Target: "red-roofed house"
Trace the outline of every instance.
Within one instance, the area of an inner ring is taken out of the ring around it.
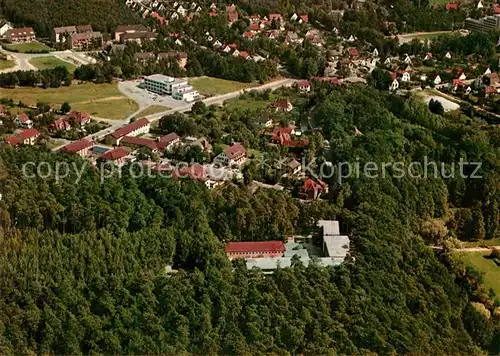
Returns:
[[[28,129],[33,127],[33,123],[30,119],[26,113],[22,113],[18,115],[15,118],[13,123],[22,128]]]
[[[233,10],[227,12],[227,20],[229,23],[229,25],[231,25],[235,22],[238,21],[239,16],[237,11],[235,9],[231,9]]]
[[[310,82],[306,80],[302,80],[302,81],[297,82],[297,84],[296,84],[300,91],[300,92],[305,93],[310,92],[311,88],[311,84]]]
[[[209,16],[212,17],[216,17],[217,15],[217,11],[215,9],[211,9],[209,13]]]
[[[4,105],[0,104],[0,117],[2,117],[6,115],[7,113],[6,109]]]
[[[281,24],[282,23],[284,22],[283,19],[282,15],[280,14],[269,14],[269,21],[275,21]]]
[[[457,3],[447,3],[445,7],[447,11],[454,10],[458,10],[459,8],[459,4]]]
[[[494,4],[493,5],[492,11],[494,15],[499,15],[500,13],[500,4],[496,4],[498,3]]]
[[[299,23],[308,23],[309,21],[308,14],[301,14],[303,15],[299,15]]]
[[[229,260],[237,258],[253,258],[276,257],[282,257],[285,251],[285,244],[281,241],[254,241],[252,242],[230,242],[226,243],[226,254]]]
[[[111,161],[118,165],[118,166],[122,166],[126,162],[125,158],[129,155],[129,151],[122,147],[118,147],[116,148],[108,151],[99,156],[99,160],[107,161]]]
[[[286,99],[282,99],[277,101],[273,104],[274,106],[276,111],[287,112],[291,112],[289,111],[293,110],[293,106],[289,100]]]
[[[161,137],[160,137],[157,143],[157,146],[160,151],[169,150],[174,149],[172,148],[176,145],[180,143],[180,137],[175,133],[170,133],[166,135]]]
[[[252,39],[254,38],[254,33],[253,33],[249,31],[243,33],[243,37],[251,40]]]
[[[88,155],[90,149],[94,146],[94,142],[92,141],[83,140],[79,140],[71,143],[61,148],[60,151],[63,152],[74,153],[82,157],[84,157]]]
[[[65,119],[69,120],[68,121],[73,123],[82,128],[83,128],[92,121],[89,113],[85,112],[71,111],[66,115]]]
[[[253,14],[249,16],[249,19],[251,23],[259,22],[261,20],[261,16],[257,14]]]
[[[251,23],[249,29],[254,33],[256,33],[260,31],[261,29],[258,23]]]
[[[308,178],[301,189],[299,194],[299,198],[305,200],[313,200],[317,199],[324,193],[328,193],[328,187],[325,183],[320,180],[316,181],[310,178]]]
[[[493,72],[489,75],[490,85],[495,86],[497,85],[499,81],[499,77],[497,73],[495,72]]]
[[[493,94],[497,94],[497,91],[493,86],[489,85],[490,86],[486,86],[484,90],[485,96],[486,97],[488,97]]]
[[[190,178],[194,180],[199,180],[203,181],[207,179],[204,166],[195,163],[190,166],[186,166],[181,168],[176,168],[172,173],[172,177],[174,180],[178,180],[181,178],[186,178],[186,177]]]
[[[21,131],[17,136],[20,140],[22,144],[27,145],[34,145],[40,134],[39,131],[33,128],[32,128]]]
[[[150,122],[145,118],[141,118],[115,131],[106,137],[107,142],[110,144],[118,145],[123,137],[128,136],[139,136],[137,135],[148,133],[150,128]]]
[[[424,56],[424,60],[429,60],[433,58],[433,54],[431,52],[427,52],[425,58]]]
[[[286,127],[274,127],[272,134],[272,139],[271,137],[272,142],[280,145],[284,147],[294,148],[299,147],[304,147],[308,146],[309,142],[310,141],[306,139],[302,140],[296,140],[292,137],[295,133],[295,125],[289,125]]]
[[[239,166],[247,161],[247,152],[243,145],[239,143],[235,143],[227,148],[222,153],[215,157],[214,162],[223,165],[231,167],[234,166]]]
[[[14,28],[7,31],[6,36],[7,40],[11,42],[31,42],[35,40],[36,35],[32,27],[26,27],[24,28]]]
[[[151,15],[151,17],[155,19],[162,25],[168,25],[168,20],[164,18],[164,17],[160,15],[156,12],[152,12]]]
[[[247,53],[249,52],[244,51],[240,51],[239,53],[239,57],[244,59],[246,60],[251,56]]]
[[[67,119],[63,117],[64,118],[59,118],[54,121],[50,126],[50,129],[55,132],[62,131],[68,131],[71,129],[71,125]]]

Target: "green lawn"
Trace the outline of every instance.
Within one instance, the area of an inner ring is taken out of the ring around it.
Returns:
[[[102,118],[116,120],[120,120],[124,119],[134,112],[138,110],[138,104],[134,101],[129,99],[125,98],[115,100],[105,101],[97,101],[82,103],[76,103],[71,105],[73,110],[84,111],[89,113],[92,115]]]
[[[441,31],[443,32],[427,33],[421,34],[413,36],[414,39],[424,40],[427,39],[433,39],[442,36],[449,35],[452,33],[448,31]]]
[[[76,66],[71,63],[62,60],[53,56],[45,56],[41,57],[36,57],[29,60],[30,63],[34,66],[39,69],[51,69],[60,66],[67,67],[68,71],[73,72],[76,68]]]
[[[158,105],[151,105],[140,112],[135,116],[138,118],[139,118],[151,115],[169,110],[172,108]]]
[[[75,84],[68,87],[52,88],[45,89],[29,87],[23,87],[12,89],[2,89],[0,92],[0,98],[11,98],[16,102],[21,101],[28,105],[34,105],[39,101],[53,105],[60,106],[63,102],[68,101],[69,103],[82,102],[112,97],[121,97],[125,98],[119,90],[115,83],[107,84],[99,84],[86,83],[82,84]]]
[[[54,49],[43,44],[38,42],[32,42],[30,43],[26,43],[12,44],[4,45],[4,48],[8,50],[15,51],[22,53],[37,51],[39,52],[44,51],[53,51]]]
[[[497,266],[493,260],[484,257],[490,256],[490,252],[461,252],[460,256],[464,261],[468,265],[474,267],[478,271],[484,273],[483,277],[485,286],[494,290],[497,295],[497,299],[500,299],[500,266]]]
[[[209,77],[202,77],[200,78],[190,79],[189,82],[192,86],[202,94],[207,96],[218,95],[236,91],[256,86],[259,84],[253,83],[245,83],[215,78]]]
[[[0,70],[2,70],[14,67],[16,62],[8,60],[4,59],[0,59]]]

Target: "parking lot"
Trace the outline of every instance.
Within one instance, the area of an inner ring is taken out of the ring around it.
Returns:
[[[161,96],[154,93],[148,92],[147,90],[139,88],[139,84],[143,81],[141,80],[135,80],[133,81],[125,81],[119,82],[118,86],[120,91],[129,98],[137,102],[141,108],[151,105],[158,105],[168,107],[173,109],[185,106],[186,102],[180,100],[176,100],[169,96]]]

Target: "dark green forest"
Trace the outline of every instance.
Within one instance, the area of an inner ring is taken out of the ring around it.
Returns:
[[[332,183],[329,199],[303,204],[283,192],[260,190],[253,195],[236,183],[209,192],[203,184],[187,181],[177,182],[161,176],[133,178],[125,168],[122,178],[110,178],[101,183],[98,171],[88,167],[78,183],[74,174],[62,180],[23,178],[22,165],[27,162],[66,162],[81,167],[85,162],[73,156],[34,148],[0,148],[0,353],[9,355],[31,353],[76,354],[80,353],[125,354],[286,354],[324,355],[347,354],[472,354],[500,352],[500,327],[498,317],[486,318],[474,305],[481,304],[492,312],[495,308],[494,293],[483,288],[480,275],[456,261],[446,249],[438,255],[425,245],[436,242],[434,233],[424,234],[422,227],[430,220],[448,224],[450,234],[462,237],[465,227],[480,233],[475,239],[498,237],[499,209],[499,160],[500,134],[497,127],[461,121],[460,117],[432,115],[422,104],[366,88],[335,88],[326,86],[318,89],[306,104],[313,124],[330,143],[331,150],[317,148],[319,158],[339,162],[358,158],[362,161],[420,160],[426,155],[448,164],[462,157],[484,161],[480,180],[430,178],[426,179],[409,178],[349,179],[339,186]],[[286,235],[308,231],[320,218],[340,220],[341,230],[351,236],[351,254],[341,267],[327,268],[297,264],[266,277],[258,270],[248,271],[242,262],[229,263],[224,256],[223,241],[283,239]],[[364,132],[358,136],[353,135],[354,125]],[[166,273],[166,265],[171,265],[177,273]]]

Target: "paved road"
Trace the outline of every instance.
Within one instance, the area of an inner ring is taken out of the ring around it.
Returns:
[[[119,128],[129,123],[129,119],[111,121],[104,119],[96,118],[94,119],[105,121],[112,125],[108,128],[100,131],[91,135],[84,137],[84,139],[96,141],[103,138],[107,135]],[[194,103],[184,103],[173,109],[147,116],[145,117],[151,122],[158,121],[161,117],[178,112],[186,112],[190,111],[192,106]],[[225,101],[239,96],[245,92],[246,90],[237,91],[204,99],[203,102],[207,105],[214,105],[221,104]],[[290,87],[298,80],[290,79],[285,79],[265,84],[261,86],[252,88],[247,90],[257,90],[261,91],[269,89],[273,90],[282,87]],[[65,145],[61,145],[52,149],[54,152]]]

